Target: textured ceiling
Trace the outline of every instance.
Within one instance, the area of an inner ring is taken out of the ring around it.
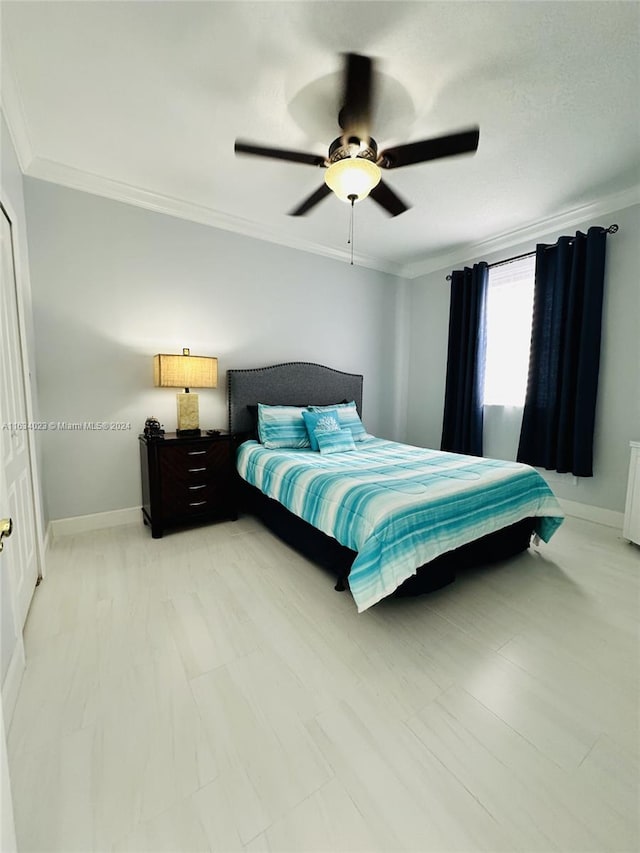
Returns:
[[[336,135],[343,52],[362,52],[377,59],[377,106],[372,133],[381,147],[480,125],[478,153],[387,172],[385,179],[413,208],[392,219],[369,199],[355,208],[355,248],[358,263],[411,275],[429,258],[526,230],[529,226],[591,207],[603,198],[623,198],[640,183],[640,3],[626,2],[238,2],[3,2],[2,12],[3,106],[25,173],[233,230],[337,257],[347,257],[349,207],[331,195],[306,217],[292,218],[286,213],[322,183],[322,171],[308,166],[233,155],[234,138],[324,154]]]

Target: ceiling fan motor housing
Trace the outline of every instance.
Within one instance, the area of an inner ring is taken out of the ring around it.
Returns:
[[[351,137],[345,145],[344,137],[338,137],[331,143],[328,153],[328,159],[329,163],[334,163],[344,159],[353,157],[356,150],[355,156],[376,163],[378,159],[378,155],[377,144],[373,138],[369,138],[368,145],[356,137]]]

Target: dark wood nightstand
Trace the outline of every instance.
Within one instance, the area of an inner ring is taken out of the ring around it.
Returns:
[[[161,538],[166,528],[226,518],[235,520],[237,516],[234,459],[235,448],[232,435],[224,431],[212,435],[181,437],[169,432],[162,437],[139,436],[141,465],[143,513],[144,523],[151,527],[152,538]]]

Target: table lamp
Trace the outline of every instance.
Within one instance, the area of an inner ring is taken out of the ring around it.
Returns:
[[[158,354],[154,356],[154,386],[160,387],[185,388],[184,393],[177,393],[177,434],[183,436],[197,436],[201,434],[199,426],[199,406],[198,395],[190,392],[190,388],[217,388],[217,357],[191,356],[189,348],[183,348],[182,355],[166,354]]]

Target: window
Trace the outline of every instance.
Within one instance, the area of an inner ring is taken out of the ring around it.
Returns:
[[[533,304],[535,265],[536,257],[532,255],[528,257],[490,268],[487,297],[487,342],[485,372],[484,404],[489,406],[524,407],[529,360]]]

